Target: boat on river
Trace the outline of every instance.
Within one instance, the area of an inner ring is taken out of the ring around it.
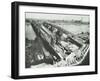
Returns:
[[[44,45],[45,49],[49,51],[52,57],[54,62],[54,66],[73,66],[78,65],[82,63],[89,52],[89,43],[86,41],[88,40],[84,40],[76,35],[73,34],[73,33],[63,29],[60,27],[54,24],[55,23],[48,22],[42,21],[44,22],[38,23],[36,21],[32,21],[30,22],[34,31],[36,32],[37,36],[39,36],[41,38],[42,42]],[[44,52],[46,51],[44,50],[43,50]]]

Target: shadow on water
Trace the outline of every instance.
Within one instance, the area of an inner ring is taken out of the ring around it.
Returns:
[[[89,51],[84,59],[78,66],[81,65],[89,65],[90,63],[90,53]]]

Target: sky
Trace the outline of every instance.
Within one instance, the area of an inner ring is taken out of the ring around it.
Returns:
[[[32,12],[34,13],[30,12],[26,12],[28,13],[25,13],[25,17],[28,18],[39,19],[43,19],[47,20],[45,19],[50,20],[69,20],[67,21],[74,20],[81,20],[87,22],[89,22],[89,15],[86,15],[82,14],[84,15],[80,14],[82,15],[78,14],[57,14],[43,13],[38,13],[34,12],[36,13]]]

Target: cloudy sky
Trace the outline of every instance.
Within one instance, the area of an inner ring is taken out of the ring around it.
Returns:
[[[84,15],[80,14],[82,15],[76,14],[57,14],[43,13],[35,13],[37,12],[33,13],[35,12],[31,13],[27,12],[26,14],[25,12],[25,17],[28,18],[38,19],[42,19],[55,20],[73,20],[71,19],[76,20],[81,20],[87,22],[88,21],[89,23],[89,15],[86,15],[82,14]]]

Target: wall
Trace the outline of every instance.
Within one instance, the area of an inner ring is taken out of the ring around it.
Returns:
[[[12,81],[14,80],[10,78],[10,70],[11,66],[10,68],[11,62],[10,64],[11,60],[11,2],[14,0],[1,0],[0,3],[0,81]],[[100,74],[96,75],[89,75],[75,76],[59,77],[47,78],[31,79],[28,80],[27,78],[26,81],[31,81],[35,80],[40,81],[48,81],[46,80],[51,81],[70,81],[68,80],[73,81],[95,81],[93,80],[98,81],[100,80]],[[65,4],[80,5],[96,6],[98,6],[98,10],[100,10],[100,0],[21,0],[24,1],[36,2],[51,3]],[[100,28],[99,29],[100,24],[98,23],[98,31],[99,33],[97,34],[100,34],[99,30]],[[98,21],[99,23],[100,17],[100,15],[98,17]],[[99,42],[100,40],[100,36],[98,40]],[[100,45],[100,42],[97,44]],[[100,62],[100,58],[98,61]],[[100,11],[98,11],[99,13],[100,13]],[[97,56],[100,57],[100,55]],[[100,63],[99,66],[100,68]],[[100,47],[99,45],[98,47]]]

